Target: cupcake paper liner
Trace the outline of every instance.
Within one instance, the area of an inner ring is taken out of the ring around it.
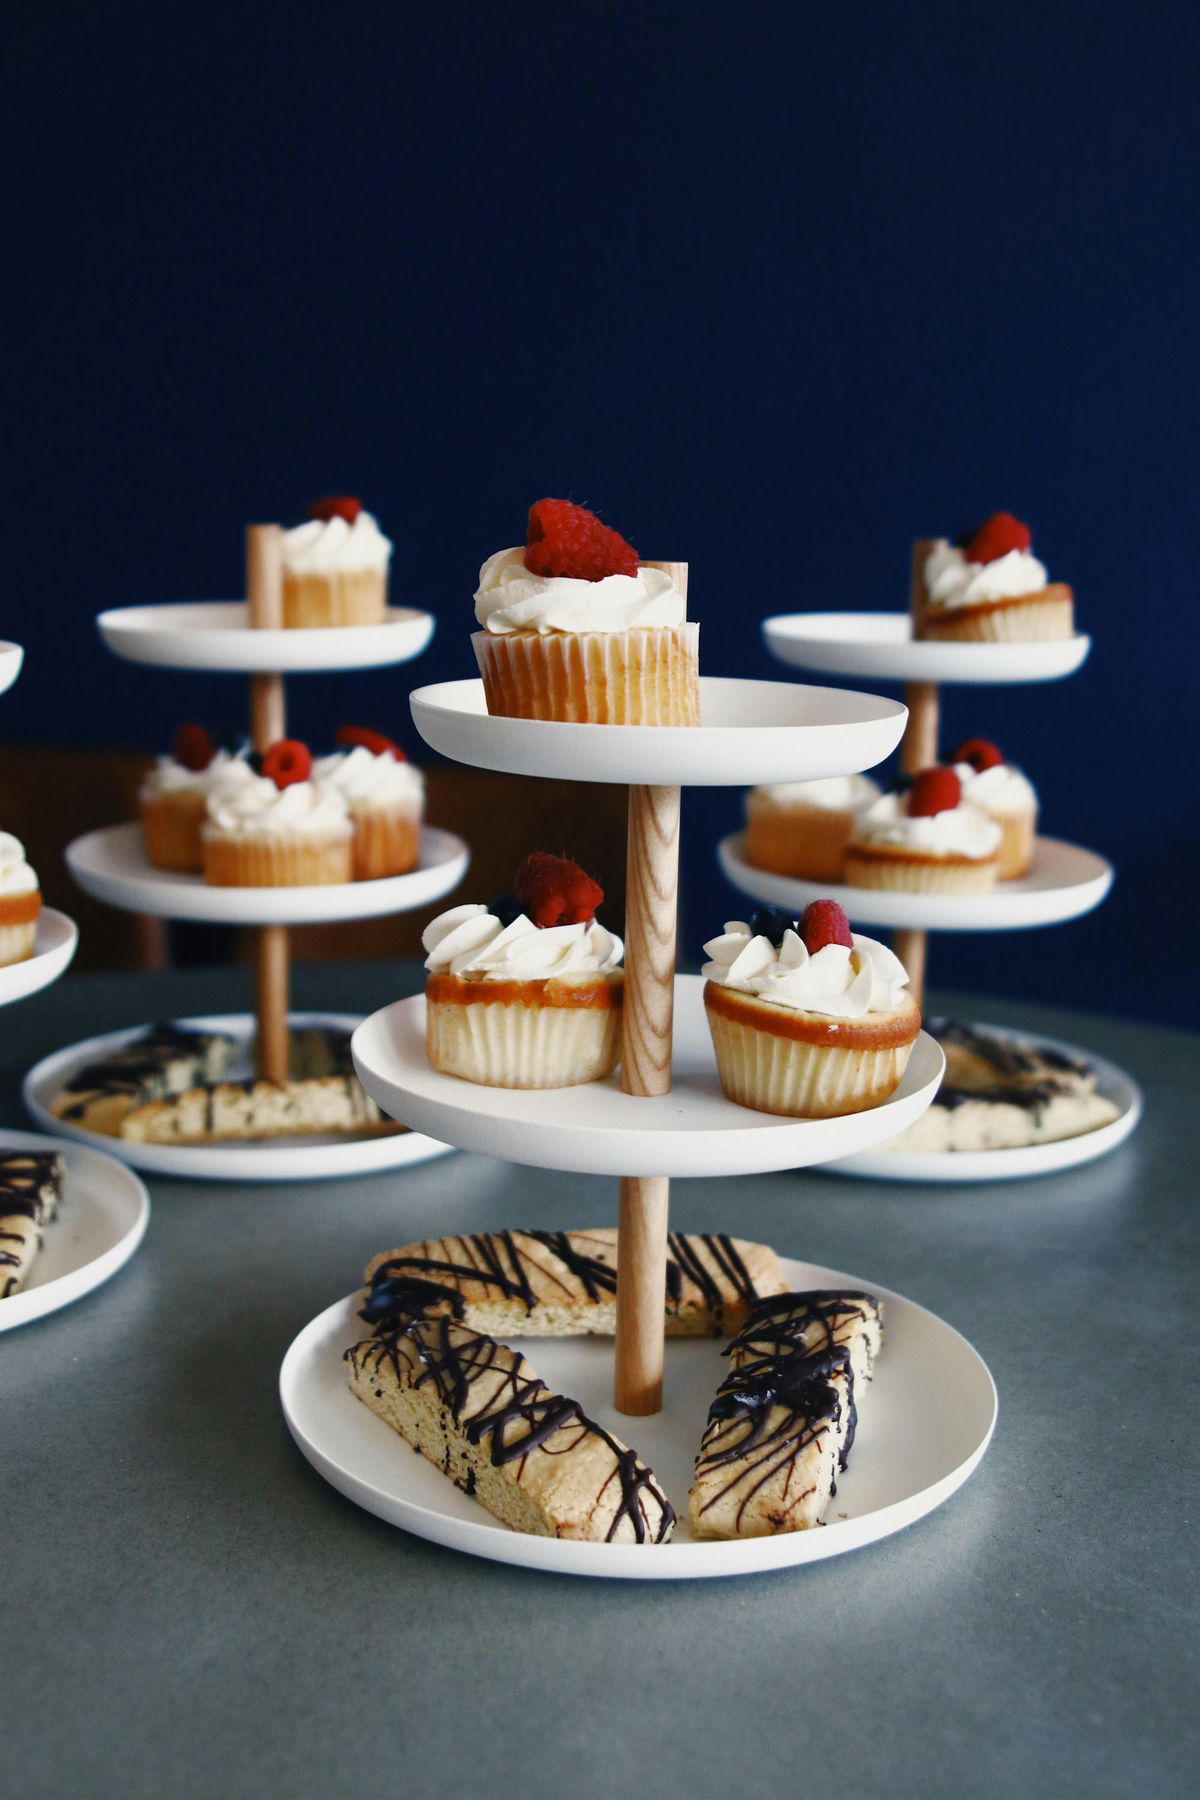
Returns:
[[[387,578],[384,572],[376,570],[296,575],[285,570],[283,580],[283,625],[288,628],[318,628],[382,623],[386,612]]]
[[[846,854],[844,878],[848,885],[876,889],[906,892],[976,893],[989,891],[994,887],[997,871],[997,855],[971,862],[944,859],[909,857],[901,852],[892,852],[885,856],[860,855],[852,845]]]
[[[828,1118],[869,1110],[887,1100],[901,1081],[911,1053],[912,1043],[883,1049],[829,1047],[781,1036],[708,1010],[707,1014],[722,1088],[727,1098],[749,1108],[780,1115],[807,1118]]]
[[[836,882],[841,878],[845,852],[853,828],[853,814],[798,804],[785,806],[763,804],[752,799],[748,802],[744,857],[751,866],[793,878]]]
[[[421,819],[419,810],[390,808],[352,808],[351,815],[353,827],[353,879],[358,880],[380,879],[410,872],[417,867],[420,847]]]
[[[347,882],[352,879],[352,839],[349,831],[342,835],[227,837],[206,830],[203,837],[204,878],[210,885],[263,887],[320,885]]]
[[[156,867],[178,872],[200,872],[203,866],[202,830],[206,814],[206,798],[203,793],[186,790],[143,798],[139,803],[144,843],[148,859]]]
[[[560,1088],[600,1079],[613,1072],[620,1056],[621,1007],[559,1007],[520,1003],[431,1001],[427,1005],[426,1049],[431,1065],[440,1071],[480,1084],[515,1089]]]
[[[924,608],[921,635],[925,639],[972,642],[1011,642],[1061,640],[1073,635],[1073,600],[1070,589],[1058,583],[1020,602],[986,603],[958,608]]]
[[[9,925],[0,925],[0,967],[10,966],[28,959],[32,956],[36,942],[37,918],[33,920]]]
[[[473,634],[472,639],[483,680],[489,714],[564,722],[689,726],[699,723],[698,624],[684,621],[680,626],[637,629],[624,632]]]

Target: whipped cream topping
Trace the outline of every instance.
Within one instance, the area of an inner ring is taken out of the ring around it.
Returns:
[[[602,974],[618,968],[623,956],[623,941],[595,921],[540,929],[523,914],[506,927],[483,905],[466,903],[435,917],[421,937],[427,954],[425,966],[430,972],[497,980],[533,980]]]
[[[1023,815],[1037,806],[1037,796],[1033,786],[1021,770],[1010,764],[999,764],[978,772],[969,763],[957,763],[954,767],[961,783],[964,801],[991,814],[1007,816]]]
[[[753,790],[755,796],[771,804],[780,806],[803,805],[830,811],[853,811],[878,797],[881,791],[877,783],[864,775],[855,774],[802,782],[764,785]]]
[[[257,775],[245,764],[234,764],[212,785],[207,798],[207,828],[227,836],[324,835],[343,838],[351,833],[347,800],[336,788],[306,780],[279,789],[269,777]]]
[[[931,815],[910,816],[907,811],[907,793],[888,792],[856,815],[853,841],[866,844],[890,845],[934,856],[961,856],[973,860],[984,860],[994,854],[1001,840],[1001,827],[977,807],[961,801],[957,807]]]
[[[394,545],[381,532],[373,515],[363,510],[352,524],[337,516],[329,520],[310,520],[283,533],[282,551],[284,569],[297,575],[376,570],[386,572]]]
[[[675,627],[686,618],[686,602],[667,572],[641,565],[636,576],[610,575],[596,582],[566,577],[547,577],[530,572],[524,565],[525,548],[520,546],[494,553],[482,566],[475,598],[476,619],[488,632],[503,634],[517,631],[618,633],[636,628]]]
[[[902,1003],[909,976],[892,950],[873,939],[852,934],[852,947],[829,943],[811,955],[795,929],[786,929],[778,949],[765,935],[752,935],[748,923],[730,920],[721,934],[704,945],[709,960],[701,970],[707,980],[751,994],[779,1006],[841,1019],[858,1019],[869,1013],[895,1011]]]
[[[924,574],[928,601],[931,606],[954,608],[985,601],[1024,596],[1042,590],[1047,584],[1047,569],[1032,553],[1013,550],[989,563],[968,563],[962,550],[941,538],[936,541],[925,563]]]
[[[375,754],[362,745],[345,750],[315,760],[312,779],[322,784],[329,784],[343,795],[352,810],[402,806],[415,810],[421,805],[425,782],[420,771],[407,761],[398,760],[389,753]]]
[[[204,770],[190,770],[171,756],[159,756],[153,769],[148,773],[139,791],[139,797],[149,799],[165,793],[182,792],[205,794],[214,780],[235,763],[244,766],[244,751],[234,755],[219,749],[209,764]]]
[[[38,880],[32,868],[25,858],[24,846],[18,838],[8,832],[0,832],[0,894],[17,894],[38,891]]]

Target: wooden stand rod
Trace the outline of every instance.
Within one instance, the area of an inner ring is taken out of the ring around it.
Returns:
[[[929,682],[911,682],[906,685],[905,696],[909,717],[901,749],[901,768],[912,775],[938,762],[940,699],[938,684]],[[919,1006],[923,1006],[927,950],[927,934],[924,930],[902,929],[894,933],[893,948],[908,973],[910,991]],[[910,608],[914,637],[918,632],[924,604],[924,566],[932,546],[927,540],[918,540],[913,547],[910,580]]]
[[[288,1038],[289,940],[286,926],[261,926],[256,947],[256,1005],[258,1025],[258,1070],[263,1078],[281,1082],[288,1076]],[[282,529],[276,524],[249,526],[246,536],[247,597],[250,627],[257,629],[282,628]],[[253,748],[260,753],[286,735],[286,715],[283,677],[277,673],[251,675],[251,739]]]

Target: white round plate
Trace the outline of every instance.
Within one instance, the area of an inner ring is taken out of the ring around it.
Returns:
[[[867,694],[781,682],[701,678],[701,726],[657,727],[559,723],[489,716],[480,679],[445,682],[417,689],[409,696],[414,722],[422,738],[437,751],[458,763],[516,774],[593,782],[696,786],[749,785],[767,781],[805,780],[866,770],[885,760],[900,741],[908,712],[898,702]]]
[[[72,876],[86,892],[105,903],[136,912],[183,920],[240,925],[324,923],[380,916],[413,910],[435,902],[457,886],[468,866],[469,852],[463,841],[451,833],[431,826],[422,828],[419,866],[409,874],[374,880],[310,886],[243,888],[208,885],[200,876],[157,869],[146,857],[140,824],[135,822],[92,831],[68,845],[65,856]]]
[[[24,654],[23,647],[15,642],[0,639],[0,693],[4,692],[14,684],[21,670]]]
[[[827,1120],[798,1120],[756,1111],[728,1101],[721,1091],[702,1000],[704,981],[698,976],[676,977],[672,1090],[662,1097],[634,1097],[621,1093],[618,1077],[550,1090],[517,1090],[473,1084],[432,1069],[425,1052],[425,999],[418,996],[395,1003],[370,1016],[353,1035],[352,1050],[361,1082],[384,1111],[461,1148],[515,1162],[556,1169],[610,1175],[712,1176],[795,1168],[823,1161],[889,1139],[918,1117],[932,1101],[946,1064],[941,1048],[924,1032],[916,1040],[903,1081],[889,1101],[869,1111]]]
[[[691,1540],[685,1515],[694,1458],[711,1401],[726,1370],[720,1339],[667,1339],[663,1412],[647,1418],[626,1418],[612,1407],[613,1342],[590,1338],[539,1339],[527,1346],[534,1369],[552,1388],[579,1400],[590,1415],[634,1447],[660,1480],[681,1518],[672,1542],[661,1546],[595,1544],[520,1534],[502,1525],[418,1454],[350,1392],[342,1352],[367,1333],[355,1314],[361,1295],[347,1296],[314,1319],[291,1344],[281,1368],[280,1391],[286,1421],[303,1454],[325,1479],[362,1508],[416,1535],[487,1559],[564,1574],[658,1580],[747,1574],[821,1560],[861,1547],[905,1528],[943,1503],[973,1473],[989,1444],[997,1414],[996,1392],[988,1368],[969,1343],[940,1318],[891,1291],[819,1266],[785,1260],[782,1267],[796,1288],[867,1287],[885,1302],[885,1339],[875,1378],[858,1396],[858,1426],[851,1458],[821,1529],[726,1542]]]
[[[934,930],[989,931],[1044,926],[1079,918],[1092,910],[1106,898],[1115,875],[1111,864],[1098,854],[1061,840],[1038,837],[1031,874],[1021,879],[998,882],[992,892],[968,895],[897,892],[786,877],[754,867],[745,861],[743,833],[726,837],[718,846],[719,863],[730,882],[749,897],[791,908],[797,916],[816,898],[831,898],[839,903],[856,926]]]
[[[58,979],[71,962],[78,943],[78,929],[73,920],[61,912],[43,906],[39,915],[33,956],[21,962],[0,968],[0,1005],[11,1003],[36,992]]]
[[[980,1028],[1000,1036],[1014,1035],[1090,1062],[1096,1071],[1098,1091],[1120,1108],[1118,1116],[1108,1124],[1089,1132],[1041,1145],[972,1152],[910,1152],[893,1150],[886,1144],[828,1165],[825,1172],[855,1177],[926,1183],[971,1183],[1019,1179],[1051,1173],[1088,1163],[1110,1153],[1131,1135],[1141,1118],[1144,1100],[1139,1086],[1114,1063],[1064,1042],[1035,1034],[1013,1033],[1010,1028],[986,1024]]]
[[[36,1122],[61,1135],[104,1150],[134,1167],[163,1176],[243,1182],[272,1182],[350,1177],[397,1169],[445,1155],[454,1147],[414,1131],[393,1135],[362,1137],[334,1135],[206,1145],[152,1145],[105,1136],[57,1118],[49,1108],[72,1070],[107,1054],[139,1035],[144,1026],[107,1033],[62,1049],[39,1061],[23,1079],[22,1094],[27,1109]],[[249,1072],[248,1049],[256,1022],[249,1014],[190,1017],[176,1021],[184,1026],[228,1032],[247,1046],[247,1055],[235,1063],[233,1072]],[[357,1015],[294,1012],[288,1016],[293,1026],[326,1025],[350,1031],[360,1022]]]
[[[210,601],[137,606],[105,611],[96,620],[106,647],[127,660],[171,668],[240,673],[283,673],[326,672],[392,665],[415,658],[427,647],[436,624],[431,614],[406,608],[389,608],[385,622],[372,625],[310,629],[251,629],[245,602]]]
[[[1068,639],[1010,644],[951,643],[913,640],[910,615],[887,612],[851,613],[833,612],[778,615],[763,621],[763,633],[769,649],[781,661],[810,670],[858,678],[961,684],[1002,684],[1047,681],[1069,676],[1082,665],[1090,651],[1091,637],[1078,633]]]
[[[0,1333],[71,1304],[112,1277],[133,1256],[145,1232],[151,1206],[145,1186],[133,1172],[111,1156],[57,1137],[0,1130],[0,1152],[59,1150],[67,1160],[64,1193],[56,1218],[45,1228],[42,1245],[24,1288],[0,1302]]]

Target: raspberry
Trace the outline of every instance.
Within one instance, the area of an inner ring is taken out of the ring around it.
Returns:
[[[953,763],[968,763],[978,772],[994,767],[1003,765],[1005,759],[997,746],[988,740],[980,738],[971,738],[963,742],[958,748],[951,759]]]
[[[962,790],[960,779],[952,767],[935,766],[916,773],[907,798],[907,812],[910,817],[931,816],[947,810],[952,810],[960,803]]]
[[[850,948],[854,945],[848,917],[839,904],[828,899],[811,902],[799,921],[799,933],[810,955],[814,955],[825,946],[835,944]]]
[[[602,888],[577,865],[567,859],[543,852],[534,852],[525,858],[517,872],[514,884],[516,894],[525,913],[538,928],[590,922],[604,897]]]
[[[209,766],[216,752],[216,747],[210,733],[199,724],[189,723],[180,727],[174,740],[173,751],[174,759],[189,771],[200,772]]]
[[[566,500],[542,499],[530,508],[524,564],[534,574],[597,581],[614,574],[635,575],[638,567],[638,554],[618,533],[605,526],[593,513]]]
[[[337,516],[352,526],[363,509],[361,501],[356,498],[347,496],[330,496],[316,502],[308,508],[308,515],[310,519],[328,522]]]
[[[963,553],[967,562],[977,564],[990,563],[1012,551],[1028,551],[1031,544],[1030,529],[1010,514],[1000,511],[988,518],[964,546]]]
[[[264,755],[261,772],[280,789],[306,780],[311,772],[313,759],[307,747],[301,741],[283,739],[273,744]]]
[[[344,748],[363,747],[375,755],[389,754],[397,761],[407,761],[406,754],[398,745],[384,735],[362,727],[343,725],[336,730],[334,740],[337,745]]]

